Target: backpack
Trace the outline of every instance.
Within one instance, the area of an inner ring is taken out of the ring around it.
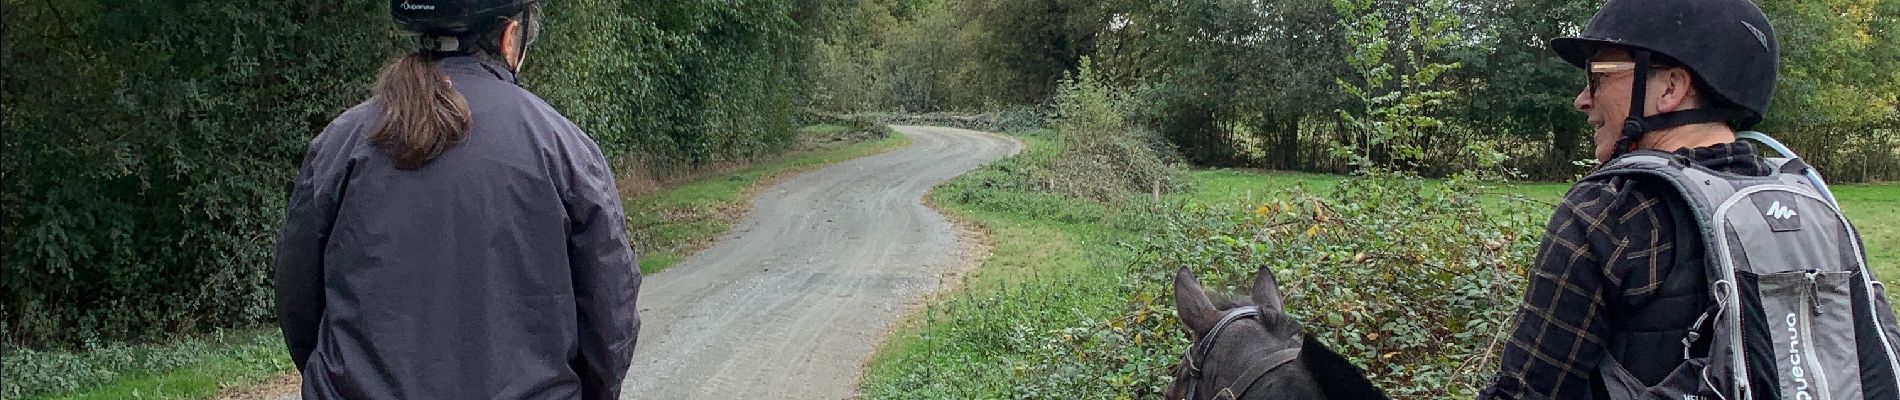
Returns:
[[[1861,241],[1815,170],[1771,138],[1756,132],[1743,132],[1737,138],[1754,139],[1779,152],[1784,157],[1767,159],[1773,173],[1764,177],[1742,176],[1705,169],[1670,153],[1642,150],[1625,154],[1584,178],[1636,177],[1672,186],[1696,221],[1711,306],[1687,330],[1680,367],[1661,383],[1646,384],[1630,377],[1611,356],[1599,370],[1599,394],[1614,399],[1780,399],[1795,400],[1900,399],[1900,333],[1882,287],[1868,271]],[[1687,348],[1706,349],[1706,354],[1688,354]]]

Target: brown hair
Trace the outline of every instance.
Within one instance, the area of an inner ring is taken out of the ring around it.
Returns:
[[[398,169],[409,170],[420,168],[466,137],[472,124],[472,116],[465,98],[452,84],[440,68],[437,57],[428,51],[418,51],[399,58],[384,69],[374,87],[375,96],[380,99],[383,111],[380,125],[367,137],[390,155]]]
[[[440,68],[438,61],[443,54],[428,50],[419,50],[395,60],[383,70],[374,87],[374,96],[380,99],[383,110],[380,124],[367,138],[390,155],[398,169],[413,170],[425,165],[467,137],[472,126],[472,115],[466,100]],[[502,62],[498,49],[507,24],[496,24],[495,30],[474,36],[475,46],[467,50],[472,55]],[[538,36],[541,16],[540,3],[529,5],[512,18],[502,18],[521,22],[522,50]]]

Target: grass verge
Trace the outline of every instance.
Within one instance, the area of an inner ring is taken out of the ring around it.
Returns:
[[[861,390],[865,398],[944,399],[1037,397],[1040,388],[1024,384],[1026,376],[1045,376],[1052,372],[1069,381],[1091,381],[1153,373],[1163,366],[1127,362],[1119,372],[1076,369],[1053,371],[1036,368],[1052,357],[1085,357],[1092,362],[1071,364],[1079,366],[1113,362],[1120,354],[1080,353],[1053,348],[1062,344],[1045,340],[1051,334],[1059,337],[1077,323],[1109,320],[1122,313],[1126,303],[1121,296],[1126,262],[1136,257],[1126,242],[1137,239],[1126,218],[1139,218],[1098,204],[1079,202],[1055,195],[990,189],[994,176],[1019,167],[1022,161],[1049,154],[1049,138],[1032,133],[1021,137],[1026,145],[1022,157],[1007,159],[948,182],[931,193],[931,203],[955,219],[975,224],[988,232],[993,244],[989,258],[906,322],[880,346],[869,362]],[[1070,335],[1063,340],[1086,341],[1092,338]],[[1104,386],[1102,393],[1127,392]]]
[[[209,398],[229,388],[250,385],[293,370],[280,335],[276,330],[259,328],[183,339],[167,343],[127,345],[121,344],[103,345],[76,352],[19,350],[10,352],[5,359],[7,398],[76,400],[83,399],[198,399]]]
[[[908,136],[893,134],[862,141],[842,139],[854,134],[847,127],[834,125],[818,125],[800,129],[800,140],[815,143],[808,148],[758,162],[732,172],[708,176],[654,192],[626,197],[624,201],[643,273],[654,273],[675,265],[688,256],[701,250],[730,229],[733,223],[743,216],[753,193],[781,177],[851,159],[899,148],[909,144]]]

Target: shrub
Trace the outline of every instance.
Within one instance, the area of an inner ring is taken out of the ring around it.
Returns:
[[[1157,144],[1166,143],[1151,131],[1138,128],[1128,120],[1128,97],[1099,78],[1086,58],[1076,76],[1063,80],[1056,94],[1054,112],[1050,118],[1055,134],[1052,138],[1059,152],[1025,158],[1030,167],[1023,176],[1032,185],[1041,185],[1044,190],[1070,197],[1106,202],[1125,199],[1131,195],[1160,190],[1173,191],[1179,183],[1178,168],[1162,160],[1179,158],[1172,155],[1172,148]]]
[[[269,262],[272,241],[289,185],[307,142],[337,113],[360,100],[389,49],[387,30],[362,28],[362,22],[387,19],[377,4],[357,2],[282,2],[271,4],[194,1],[69,1],[9,4],[5,17],[4,114],[3,201],[6,268],[0,275],[0,312],[5,318],[5,344],[79,343],[261,321],[272,315]]]

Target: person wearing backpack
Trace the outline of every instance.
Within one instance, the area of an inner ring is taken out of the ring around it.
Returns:
[[[391,15],[401,28],[420,35],[420,45],[385,69],[370,99],[342,113],[310,143],[290,198],[274,255],[278,318],[307,399],[617,399],[641,325],[635,304],[641,281],[614,178],[597,144],[547,103],[518,85],[516,77],[541,24],[539,0],[390,0]]]
[[[1748,131],[1766,114],[1775,85],[1778,49],[1774,31],[1760,8],[1746,0],[1609,0],[1579,36],[1554,39],[1549,45],[1562,59],[1587,71],[1587,85],[1572,102],[1594,129],[1595,157],[1605,165],[1574,185],[1554,212],[1527,279],[1529,283],[1500,358],[1500,368],[1478,399],[1900,399],[1900,369],[1894,349],[1900,340],[1884,290],[1865,267],[1864,248],[1815,171],[1767,136]],[[1740,137],[1755,138],[1788,158],[1768,157]]]

